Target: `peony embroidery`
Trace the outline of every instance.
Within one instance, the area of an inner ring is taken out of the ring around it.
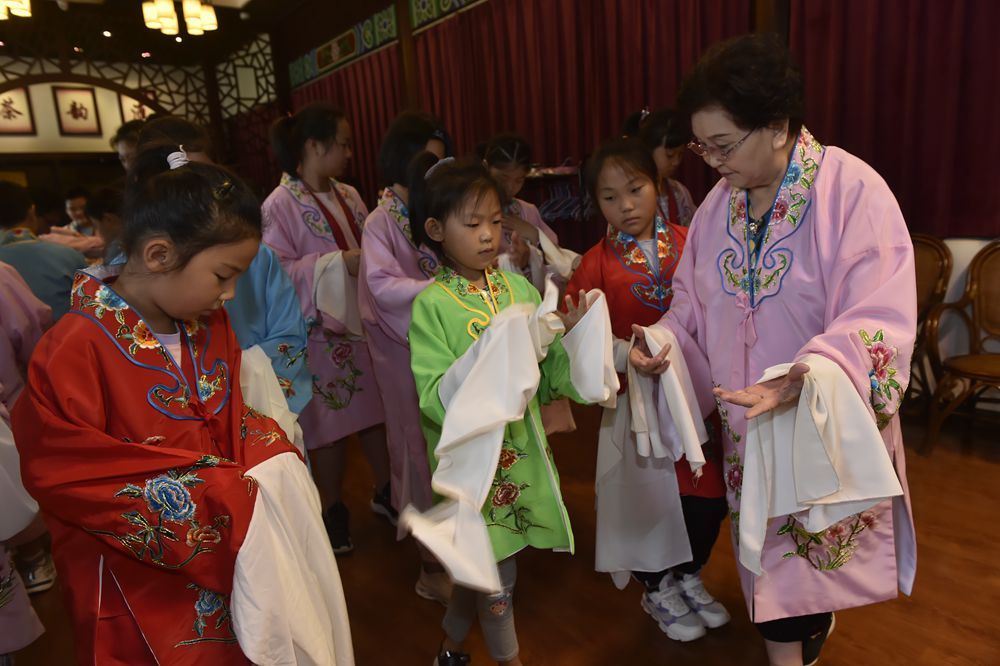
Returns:
[[[194,515],[196,507],[184,483],[175,478],[168,475],[162,475],[152,479],[148,480],[143,490],[143,495],[151,512],[159,513],[164,520],[179,523],[184,523]],[[202,482],[193,473],[187,482],[191,485]]]
[[[541,527],[532,521],[530,507],[518,504],[523,492],[531,486],[527,483],[519,483],[512,479],[508,471],[510,467],[505,468],[502,464],[498,464],[496,472],[492,485],[492,493],[487,505],[487,526],[503,528],[515,534],[525,534],[531,527]],[[510,451],[507,457],[508,461],[512,459],[511,454],[519,458],[527,457],[526,454],[518,454],[515,449],[506,448],[501,451]],[[501,463],[503,460],[503,453],[501,453]]]
[[[851,560],[858,547],[858,536],[867,529],[873,529],[877,524],[878,520],[874,511],[866,511],[850,517],[831,526],[824,531],[812,533],[806,530],[790,515],[787,520],[775,533],[780,536],[787,535],[795,545],[795,550],[784,553],[783,558],[801,557],[809,562],[818,571],[831,571],[841,568]]]
[[[338,342],[336,337],[331,331],[323,331],[327,338],[327,350],[335,366],[345,373],[324,385],[320,384],[317,376],[313,375],[313,393],[319,396],[327,407],[334,410],[341,410],[350,405],[355,394],[363,390],[358,381],[363,374],[354,363],[353,350],[350,342]]]
[[[508,470],[516,464],[520,459],[528,457],[526,453],[520,453],[512,448],[502,448],[501,450],[498,464],[501,469]]]
[[[218,643],[236,643],[237,639],[232,627],[232,617],[227,596],[201,587],[193,583],[189,583],[186,588],[198,592],[194,605],[196,617],[193,626],[193,631],[199,638],[182,641],[174,646],[179,647],[211,642]],[[209,626],[209,620],[215,616],[214,630],[224,632],[223,636],[204,636]]]
[[[222,542],[222,528],[229,527],[230,519],[226,514],[214,517],[210,524],[203,526],[197,518],[197,505],[189,490],[205,482],[196,474],[197,470],[217,466],[223,459],[205,454],[185,471],[172,470],[148,480],[141,487],[130,482],[113,496],[142,500],[149,515],[137,509],[120,514],[131,530],[124,533],[102,530],[87,530],[90,534],[111,537],[140,560],[148,559],[153,563],[168,569],[180,569],[202,553],[212,552],[211,546]],[[188,526],[183,541],[167,523]],[[191,549],[189,553],[175,552],[173,559],[180,562],[170,562],[168,556],[174,551],[181,551],[180,543]],[[179,546],[170,546],[172,541]]]
[[[496,488],[493,496],[491,502],[494,507],[502,507],[511,505],[515,503],[519,497],[522,489],[516,484],[509,482],[503,482]]]
[[[897,348],[885,343],[883,329],[878,329],[873,336],[861,329],[859,335],[871,358],[872,368],[869,372],[869,377],[871,390],[870,401],[876,416],[877,424],[880,430],[885,428],[896,413],[903,396],[902,386],[896,378],[897,370],[894,365],[897,355]]]

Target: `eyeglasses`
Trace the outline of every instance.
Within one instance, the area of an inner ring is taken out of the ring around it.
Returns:
[[[725,163],[736,150],[757,130],[755,129],[749,132],[739,140],[733,144],[723,149],[706,145],[696,140],[691,140],[686,147],[699,156],[702,157],[710,156],[720,163]]]

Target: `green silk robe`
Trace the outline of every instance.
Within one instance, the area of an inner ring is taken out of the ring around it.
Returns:
[[[545,436],[538,405],[563,396],[582,402],[571,383],[569,358],[558,336],[540,365],[541,379],[537,393],[531,400],[522,420],[508,424],[491,490],[482,511],[497,561],[507,558],[527,546],[573,552],[574,544],[569,518],[560,492],[558,472]],[[454,362],[475,343],[497,313],[514,303],[528,303],[537,307],[541,301],[538,291],[522,275],[492,270],[487,272],[488,291],[476,287],[446,266],[437,273],[432,284],[415,298],[409,333],[412,369],[418,393],[423,432],[427,441],[432,474],[437,464],[435,449],[440,438],[445,411],[438,393],[441,380]]]

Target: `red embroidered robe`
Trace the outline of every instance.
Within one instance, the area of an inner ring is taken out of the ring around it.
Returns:
[[[246,469],[292,448],[276,423],[243,405],[239,381],[240,348],[223,309],[200,321],[179,322],[182,359],[174,359],[141,318],[113,289],[114,268],[77,274],[71,294],[71,311],[41,339],[29,366],[28,385],[14,409],[12,423],[21,458],[24,485],[41,506],[53,536],[53,551],[74,622],[77,657],[79,664],[246,664],[232,629],[229,605],[235,562],[253,512],[256,488]]]
[[[581,290],[600,289],[605,293],[609,308],[613,335],[618,339],[629,341],[632,336],[631,325],[649,326],[657,322],[668,309],[673,295],[672,278],[684,247],[689,229],[657,217],[655,226],[657,243],[658,270],[654,271],[635,239],[630,235],[611,229],[606,237],[584,254],[567,287],[566,293],[575,295]],[[677,461],[676,466],[678,483],[681,494],[708,497],[722,497],[724,493],[720,456],[707,449],[702,478],[694,485],[690,468],[686,460]],[[627,389],[626,378],[623,372],[620,376],[622,400]]]

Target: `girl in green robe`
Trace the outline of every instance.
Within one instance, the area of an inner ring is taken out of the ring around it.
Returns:
[[[515,303],[540,305],[539,293],[524,277],[492,268],[503,235],[499,188],[480,164],[439,163],[427,152],[414,160],[410,201],[411,227],[415,236],[436,252],[443,263],[432,284],[415,298],[409,334],[412,364],[432,472],[438,463],[435,453],[446,414],[438,390],[447,370],[479,339],[497,313]],[[559,488],[559,478],[540,418],[539,404],[563,396],[581,401],[571,383],[568,355],[557,337],[540,366],[541,379],[537,393],[530,401],[522,420],[507,424],[491,489],[482,510],[503,587],[499,594],[488,594],[455,585],[443,624],[446,636],[437,659],[438,666],[468,664],[469,657],[461,648],[477,614],[491,657],[501,664],[520,664],[511,596],[516,576],[514,554],[528,546],[572,552],[574,545],[569,519]],[[559,315],[568,332],[587,311],[586,298],[576,307],[567,297],[568,313]]]

